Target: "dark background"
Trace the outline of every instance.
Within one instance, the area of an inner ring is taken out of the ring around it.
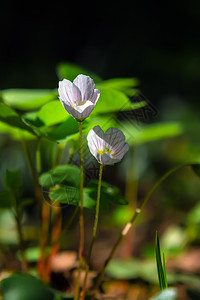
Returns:
[[[153,103],[158,106],[168,97],[181,98],[181,102],[188,101],[198,106],[198,96],[197,89],[200,76],[200,43],[199,39],[200,11],[200,1],[145,1],[122,1],[114,3],[98,1],[91,2],[68,1],[62,2],[54,1],[46,3],[39,1],[12,1],[2,0],[1,5],[0,32],[1,36],[0,55],[0,88],[53,88],[57,87],[56,65],[63,60],[79,64],[105,78],[134,76],[139,78],[141,82],[140,87],[144,95]]]

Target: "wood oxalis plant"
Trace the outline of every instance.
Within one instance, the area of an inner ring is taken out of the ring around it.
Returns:
[[[28,300],[38,299],[59,300],[68,299],[72,300],[97,299],[98,292],[106,269],[123,239],[129,232],[143,208],[153,193],[167,177],[187,164],[175,167],[167,172],[156,182],[138,205],[135,203],[135,209],[129,222],[125,224],[93,282],[93,286],[88,289],[89,275],[91,268],[91,259],[96,238],[100,211],[109,210],[109,204],[125,205],[129,202],[122,196],[118,188],[103,181],[102,178],[104,166],[112,166],[122,160],[125,155],[130,159],[133,148],[148,141],[175,136],[181,132],[180,124],[174,123],[161,123],[145,126],[141,125],[140,131],[126,117],[121,126],[115,119],[118,112],[132,111],[148,106],[145,101],[134,102],[129,99],[137,93],[135,87],[139,83],[133,78],[102,80],[97,76],[93,77],[95,81],[90,76],[82,75],[83,71],[79,72],[69,64],[61,64],[59,70],[59,88],[51,91],[47,90],[21,90],[13,89],[1,91],[0,112],[0,131],[9,135],[14,140],[22,142],[31,177],[34,194],[33,204],[35,200],[38,214],[37,225],[39,240],[35,238],[37,254],[35,261],[37,265],[37,273],[41,280],[36,279],[33,275],[30,257],[30,241],[24,238],[23,218],[25,209],[31,203],[23,198],[23,194],[20,170],[7,170],[5,178],[6,191],[0,191],[2,206],[9,207],[13,213],[18,239],[22,274],[13,274],[1,282],[0,292],[5,300],[10,300],[10,294],[13,300]],[[72,288],[73,295],[67,295],[51,288],[44,283],[51,282],[51,263],[62,246],[61,242],[65,240],[66,234],[79,211],[79,243],[76,285]],[[93,229],[87,250],[84,236],[85,232],[84,209],[95,210]],[[91,171],[89,183],[85,175],[91,170],[87,168],[87,163],[91,158],[98,166],[99,180],[94,179]],[[126,170],[126,185],[129,185],[129,176],[133,164],[130,160]],[[61,209],[64,204],[69,208],[68,219],[65,219]],[[78,160],[74,165],[72,158],[78,148]],[[51,149],[51,157],[49,164],[43,162],[47,157]],[[199,176],[199,164],[192,166]]]
[[[79,269],[75,296],[74,300],[81,299],[85,299],[86,288],[91,256],[93,247],[95,241],[97,230],[99,214],[100,198],[102,175],[104,165],[111,165],[120,161],[129,148],[128,144],[126,143],[124,134],[118,128],[110,128],[104,133],[100,126],[96,126],[88,132],[87,140],[90,151],[100,164],[99,179],[97,195],[96,210],[93,232],[91,243],[89,248],[88,255],[86,262],[86,268],[84,281],[81,293],[80,292],[80,277],[84,264],[84,232],[83,193],[84,176],[83,153],[83,146],[82,123],[90,114],[94,108],[99,98],[100,94],[99,90],[95,89],[94,81],[88,76],[80,74],[71,82],[65,79],[59,83],[59,98],[67,112],[79,122],[80,142],[81,171],[80,194],[80,234],[79,257]]]

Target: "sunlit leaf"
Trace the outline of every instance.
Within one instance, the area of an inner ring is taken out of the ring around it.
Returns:
[[[32,110],[36,109],[40,107],[44,104],[56,98],[57,92],[54,90],[47,90],[43,89],[39,90],[35,89],[36,90],[28,89],[10,89],[6,90],[2,90],[1,93],[3,101],[7,104],[15,108],[23,110]]]
[[[105,87],[109,88],[113,88],[119,90],[123,90],[128,88],[132,88],[138,86],[139,82],[140,81],[136,78],[114,78],[106,80],[105,80],[98,84],[97,83],[97,88]]]
[[[37,114],[37,116],[41,122],[43,122],[44,125],[49,126],[50,126],[63,122],[70,117],[70,116],[63,107],[60,101],[58,100],[54,101],[52,101],[48,103],[43,106],[42,107]]]
[[[80,74],[87,75],[91,77],[94,81],[96,83],[101,81],[101,78],[97,75],[91,72],[86,69],[71,63],[65,62],[61,62],[57,67],[57,74],[60,80],[63,80],[64,78],[69,80],[72,81]]]
[[[118,90],[109,88],[102,87],[101,89],[100,87],[100,97],[92,113],[95,114],[103,113],[107,113],[121,111],[132,110],[146,105],[145,101],[140,102],[135,104],[131,102],[129,98],[122,92]]]
[[[123,129],[123,131],[129,144],[135,145],[158,140],[163,139],[174,137],[180,135],[183,131],[182,125],[180,123],[176,122],[162,123],[158,123],[144,126],[144,125],[129,121],[124,121],[126,122],[119,123],[118,127],[124,128]]]
[[[13,127],[14,127],[29,131],[29,132],[34,133],[34,132],[31,127],[27,126],[20,116],[19,117],[18,113],[13,110],[13,109],[2,103],[0,103],[0,121],[1,121]]]

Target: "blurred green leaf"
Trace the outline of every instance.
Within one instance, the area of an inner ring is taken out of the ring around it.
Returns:
[[[63,187],[59,187],[54,189],[49,192],[50,199],[57,202],[72,205],[79,205],[79,197],[80,199],[79,193],[79,189],[75,187],[69,186],[65,186]]]
[[[168,288],[170,289],[165,289],[165,290],[157,294],[155,297],[151,298],[151,300],[173,300],[177,299],[177,295],[178,293],[177,289],[173,288]]]
[[[98,89],[102,87],[111,88],[124,91],[124,89],[131,88],[138,86],[139,82],[140,81],[136,78],[114,78],[106,80],[105,80],[100,83],[96,86]]]
[[[39,181],[42,186],[45,187],[49,187],[47,188],[53,187],[58,184],[75,187],[80,187],[80,170],[77,166],[71,165],[61,165],[59,166],[58,166],[48,172],[44,173],[39,177]]]
[[[199,226],[200,222],[200,203],[196,203],[198,204],[194,206],[188,213],[186,217],[186,222],[189,224],[198,224]]]
[[[126,199],[122,196],[120,191],[117,187],[103,181],[102,180],[101,187],[101,201],[109,202],[118,205],[127,205],[128,203],[127,199]],[[97,198],[98,180],[91,180],[87,186],[87,188],[91,188],[94,189],[93,194],[93,198],[95,199]]]
[[[7,90],[2,90],[1,93],[3,101],[7,104],[15,108],[23,110],[32,110],[36,109],[40,107],[44,104],[56,98],[57,92],[54,91],[56,90],[40,90],[34,89],[36,90],[22,89],[9,89]]]
[[[128,122],[128,121],[121,123],[121,125],[123,127],[123,131],[129,144],[132,145],[140,144],[153,141],[174,137],[181,134],[183,131],[182,125],[181,124],[177,122],[159,123],[151,125],[143,126],[145,125],[138,125],[133,122]]]
[[[138,103],[132,103],[128,97],[122,92],[118,90],[110,88],[102,87],[100,89],[100,97],[92,113],[93,115],[101,113],[108,113],[113,112],[130,110],[137,109],[146,105],[146,101],[142,101]]]
[[[1,121],[11,126],[26,130],[34,134],[34,132],[31,127],[27,126],[19,115],[13,109],[2,103],[0,103],[0,121]]]
[[[186,234],[184,229],[182,227],[174,225],[172,225],[168,227],[162,236],[161,241],[162,244],[166,252],[170,254],[175,254],[181,252],[187,244],[188,240],[187,234]]]
[[[37,137],[26,130],[20,129],[16,127],[13,127],[5,123],[1,122],[0,123],[0,133],[6,134],[10,135],[13,140],[20,140],[22,139],[27,140],[31,140],[36,138]]]
[[[3,190],[5,191],[0,191],[0,208],[8,208],[12,206],[13,202],[12,196],[8,190]]]
[[[55,100],[48,103],[41,107],[41,108],[37,114],[37,118],[38,117],[40,121],[42,121],[44,125],[49,126],[50,126],[63,122],[70,117],[70,116],[63,107],[60,101],[59,100]]]
[[[46,137],[57,142],[58,143],[62,143],[66,141],[74,135],[79,131],[78,123],[73,117],[69,116],[66,119],[66,121],[62,123],[58,126],[52,129],[47,129],[46,131]]]
[[[4,300],[28,300],[37,300],[45,300],[43,299],[54,300],[55,296],[53,292],[49,287],[44,285],[41,281],[31,276],[23,274],[14,274],[9,277],[1,281],[0,290]]]
[[[22,183],[21,174],[20,170],[6,170],[5,181],[7,188],[12,192],[13,196],[17,199],[21,196],[22,192]]]
[[[194,164],[191,166],[193,170],[198,177],[200,177],[200,164]]]
[[[101,81],[101,78],[97,75],[91,72],[86,69],[74,64],[66,62],[61,62],[57,67],[57,74],[59,78],[59,80],[67,79],[71,81],[72,81],[80,74],[87,75],[91,77],[94,81],[96,83]]]

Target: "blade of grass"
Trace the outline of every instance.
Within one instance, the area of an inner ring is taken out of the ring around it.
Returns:
[[[165,288],[167,289],[168,287],[167,278],[166,267],[165,256],[163,252],[163,272],[165,284]]]
[[[160,245],[159,240],[158,233],[156,230],[156,258],[157,268],[159,284],[159,287],[161,291],[166,288],[165,285],[165,277],[164,273],[163,268],[161,257]]]

